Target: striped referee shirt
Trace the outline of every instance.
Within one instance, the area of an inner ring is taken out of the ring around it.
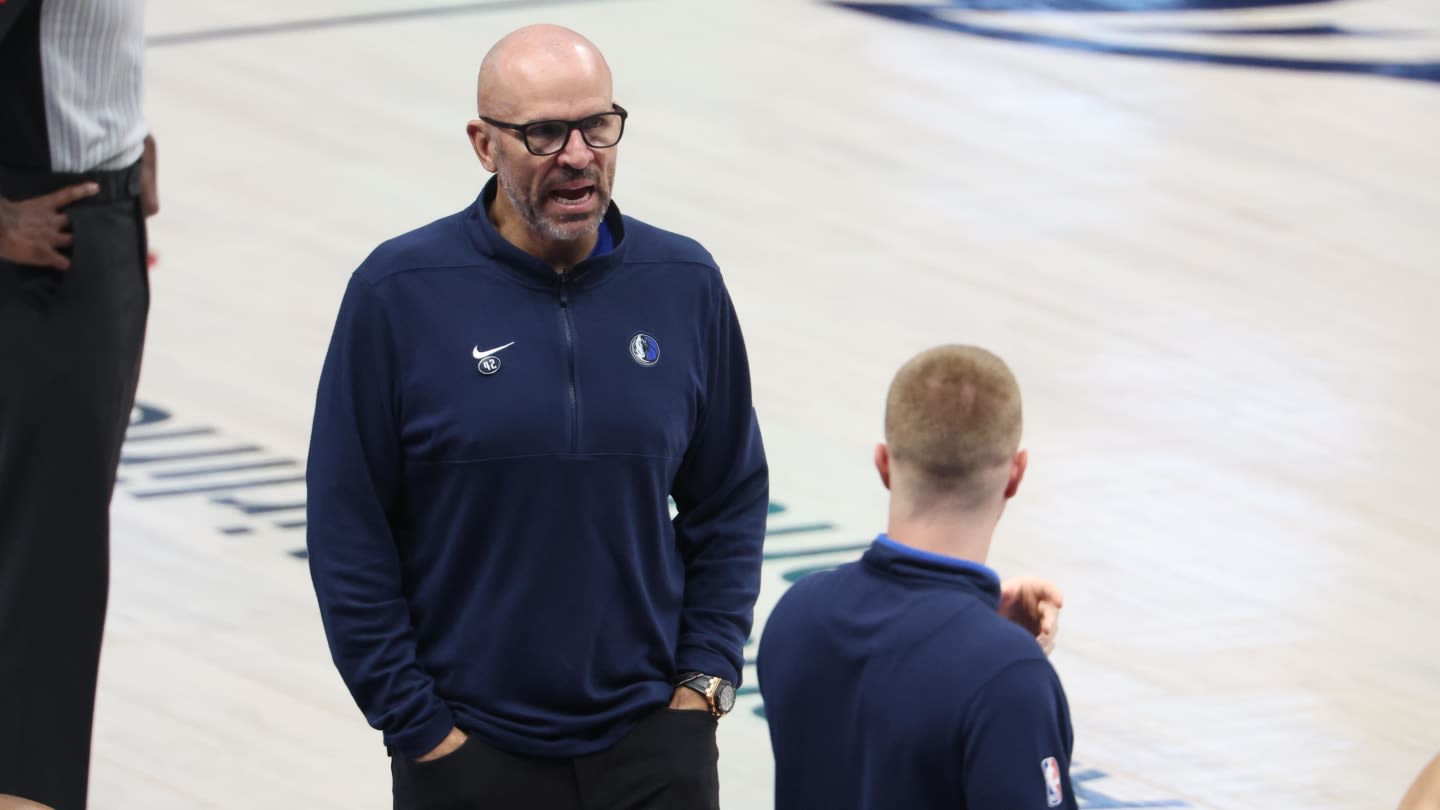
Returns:
[[[144,0],[0,0],[0,166],[16,170],[68,173],[124,168],[139,159],[148,129],[142,113],[142,82],[144,47],[143,16]]]

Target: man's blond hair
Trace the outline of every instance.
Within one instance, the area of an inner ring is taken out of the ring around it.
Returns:
[[[913,495],[926,499],[954,495],[976,502],[989,496],[985,473],[1010,462],[1018,451],[1022,429],[1021,397],[1017,381],[1008,366],[991,352],[974,346],[948,345],[926,350],[910,360],[897,373],[888,392],[885,417],[885,436],[891,461],[913,472],[913,483],[922,489]]]

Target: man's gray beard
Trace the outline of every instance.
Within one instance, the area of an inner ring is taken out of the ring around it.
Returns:
[[[575,241],[596,233],[608,210],[611,200],[605,199],[599,210],[597,217],[586,223],[558,223],[542,217],[540,213],[532,204],[517,193],[505,170],[498,171],[501,188],[514,207],[532,230],[546,239],[556,241]],[[594,193],[600,194],[599,185],[597,181]]]

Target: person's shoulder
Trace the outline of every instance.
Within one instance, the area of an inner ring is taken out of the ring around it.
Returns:
[[[695,238],[661,228],[628,215],[623,215],[626,245],[626,261],[630,263],[662,263],[676,265],[688,265],[718,277],[719,268],[710,252]]]
[[[1006,672],[1017,666],[1033,662],[1049,667],[1048,658],[1032,634],[987,606],[977,604],[958,613],[954,620],[945,623],[927,645],[931,653],[944,660],[946,666],[956,667],[967,673],[967,678],[977,686],[997,677],[1005,677]]]
[[[477,254],[467,238],[461,221],[465,211],[448,215],[383,241],[375,247],[355,272],[356,280],[378,285],[403,273],[418,270],[470,266],[477,260]]]
[[[806,574],[784,591],[766,616],[761,634],[757,657],[768,662],[765,666],[775,667],[777,650],[794,650],[805,646],[831,614],[840,595],[846,593],[855,563],[848,563],[835,568]]]
[[[836,567],[807,574],[795,582],[782,594],[771,611],[767,622],[773,622],[776,617],[809,612],[816,608],[833,602],[833,594],[837,589],[844,590],[859,566],[859,562],[849,562]]]

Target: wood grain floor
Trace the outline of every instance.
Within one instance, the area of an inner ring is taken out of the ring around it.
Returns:
[[[1031,473],[1003,523],[991,562],[1004,574],[1046,574],[1068,592],[1056,664],[1073,704],[1081,807],[1389,808],[1440,744],[1438,457],[1440,452],[1440,83],[1400,77],[1177,61],[1163,51],[1410,65],[1440,62],[1440,8],[1430,0],[1368,0],[1252,10],[1127,14],[946,11],[925,26],[807,0],[423,4],[392,0],[227,3],[150,0],[147,107],[161,148],[162,214],[152,223],[154,304],[140,397],[152,421],[133,427],[115,503],[113,587],[96,728],[92,805],[99,810],[231,808],[388,808],[387,759],[330,665],[303,560],[303,463],[317,372],[346,277],[376,242],[467,205],[485,179],[464,138],[479,57],[500,34],[531,21],[561,22],[587,33],[608,55],[630,118],[615,197],[627,213],[700,238],[722,263],[746,329],[777,501],[758,619],[802,570],[848,560],[882,525],[885,495],[868,463],[890,374],[913,352],[939,342],[981,343],[1010,360],[1025,390]],[[722,726],[722,782],[726,807],[768,809],[772,766],[754,694]],[[1330,26],[1355,36],[1218,36],[1204,29]],[[1077,41],[1150,50],[1148,57],[1066,46]]]

